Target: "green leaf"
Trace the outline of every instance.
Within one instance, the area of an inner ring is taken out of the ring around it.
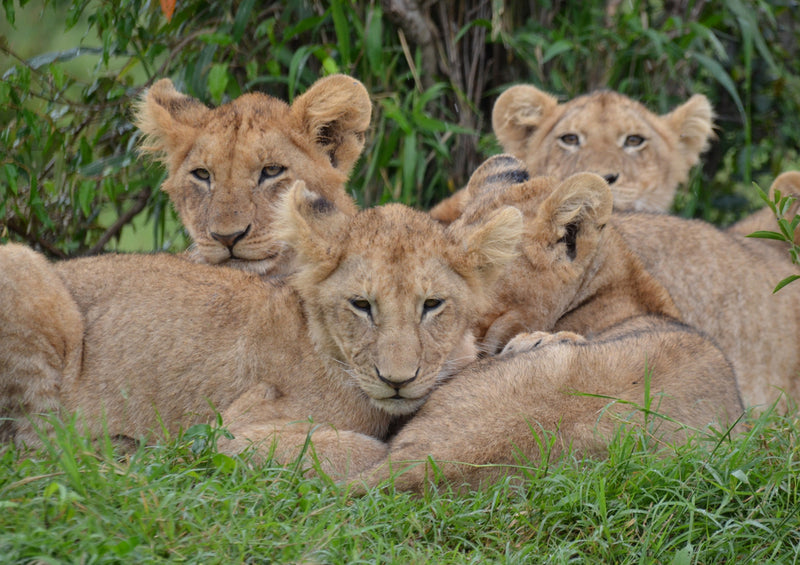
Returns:
[[[217,469],[221,472],[225,474],[229,474],[236,470],[236,461],[229,456],[221,453],[217,453],[212,456],[212,462]]]
[[[220,104],[228,84],[228,76],[227,65],[218,63],[211,66],[208,76],[208,82],[207,86],[209,93],[216,104]]]
[[[691,559],[692,549],[691,545],[688,545],[676,552],[674,556],[670,562],[670,565],[691,565]]]
[[[780,233],[772,231],[757,231],[747,235],[746,237],[755,238],[770,239],[774,240],[785,241],[785,237]]]
[[[773,294],[776,293],[784,287],[794,281],[800,279],[800,275],[792,275],[787,277],[778,283],[778,284],[773,291]]]
[[[720,64],[715,60],[701,53],[691,52],[687,55],[695,60],[728,92],[735,103],[742,118],[745,122],[747,118],[744,106],[733,81]]]
[[[16,197],[19,194],[17,181],[18,177],[18,172],[16,167],[12,163],[8,163],[4,165],[4,170],[6,178],[10,190]]]
[[[331,14],[333,19],[335,32],[336,33],[337,43],[343,66],[347,67],[351,64],[350,49],[350,28],[344,10],[344,5],[346,0],[334,0],[331,4]]]
[[[236,15],[232,32],[232,39],[237,43],[241,40],[255,3],[255,0],[243,0],[239,5]]]
[[[96,183],[91,180],[85,180],[78,186],[78,205],[85,217],[89,217],[92,212],[92,204],[96,195]]]
[[[382,12],[379,6],[377,6],[371,13],[367,24],[367,28],[365,34],[365,47],[367,59],[372,73],[378,76],[383,75],[384,63]]]
[[[574,48],[574,44],[568,40],[560,39],[548,46],[542,58],[542,62],[546,63],[555,57]]]

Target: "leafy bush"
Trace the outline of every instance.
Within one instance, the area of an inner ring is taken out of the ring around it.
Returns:
[[[800,163],[795,133],[800,126],[800,60],[797,56],[798,34],[789,4],[780,0],[745,0],[684,2],[620,1],[514,3],[483,0],[417,4],[414,0],[371,2],[294,0],[264,5],[251,0],[228,3],[179,1],[169,21],[156,3],[133,0],[100,3],[53,1],[37,7],[49,23],[34,35],[58,38],[71,29],[79,34],[67,43],[23,54],[20,45],[32,25],[15,22],[32,8],[18,9],[13,0],[3,0],[6,21],[0,21],[0,68],[0,114],[2,118],[0,170],[0,239],[25,240],[55,257],[76,256],[114,247],[135,228],[137,240],[123,247],[180,249],[186,243],[163,194],[157,190],[164,171],[142,162],[135,151],[138,135],[128,120],[132,102],[156,79],[169,75],[183,90],[207,103],[216,105],[249,90],[261,90],[289,101],[324,73],[345,72],[364,81],[374,100],[373,126],[365,153],[349,186],[363,206],[394,200],[426,208],[462,185],[479,162],[499,149],[490,132],[489,117],[495,97],[511,82],[529,82],[568,98],[599,87],[615,88],[664,113],[696,91],[708,94],[718,111],[719,139],[676,206],[680,213],[727,224],[759,204],[750,181],[768,185],[776,174]],[[152,232],[151,242],[137,241]]]

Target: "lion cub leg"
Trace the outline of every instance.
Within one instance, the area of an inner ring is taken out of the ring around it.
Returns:
[[[317,424],[292,418],[293,410],[283,410],[281,403],[282,392],[272,385],[261,382],[240,396],[222,415],[223,424],[234,437],[233,439],[221,438],[217,445],[220,452],[232,455],[239,454],[250,448],[254,448],[253,461],[259,463],[269,458],[283,465],[292,464],[302,457],[304,467],[309,468],[318,460],[321,471],[334,478],[342,478],[352,473],[356,474],[375,465],[387,457],[389,448],[384,442],[365,434],[349,430],[339,430],[329,424]]]
[[[34,420],[29,419],[33,415],[51,413],[58,409],[60,387],[64,379],[77,378],[82,351],[83,321],[77,305],[61,280],[43,256],[24,246],[9,244],[0,248],[0,419],[0,439],[13,438],[19,445],[35,445],[40,444]]]

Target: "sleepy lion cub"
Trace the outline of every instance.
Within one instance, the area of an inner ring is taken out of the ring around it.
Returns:
[[[135,112],[135,123],[145,135],[141,149],[162,160],[169,174],[161,187],[169,196],[194,243],[188,255],[196,262],[233,266],[260,274],[277,274],[285,268],[287,258],[281,253],[283,245],[272,232],[275,205],[282,194],[297,180],[304,180],[310,189],[334,204],[341,211],[355,213],[355,205],[342,187],[363,149],[371,115],[371,102],[364,86],[358,80],[342,75],[331,75],[317,81],[291,105],[261,93],[247,93],[227,104],[211,109],[192,97],[179,93],[169,79],[158,80],[146,93]]]
[[[473,325],[490,300],[487,289],[505,264],[514,257],[521,230],[520,211],[506,207],[458,237],[423,213],[395,204],[347,215],[298,181],[276,208],[276,234],[296,252],[297,270],[288,284],[266,281],[251,273],[194,264],[170,255],[110,255],[48,264],[43,257],[20,245],[0,247],[0,415],[6,418],[4,431],[18,442],[37,444],[36,415],[60,410],[76,413],[89,433],[145,438],[211,419],[216,408],[236,440],[220,445],[225,451],[238,452],[252,440],[263,441],[266,450],[277,437],[279,461],[294,457],[312,429],[316,450],[328,471],[341,473],[350,465],[357,469],[385,454],[383,438],[394,418],[415,412],[440,382],[475,356]]]
[[[602,455],[619,425],[639,427],[654,443],[684,441],[687,436],[710,425],[728,426],[743,412],[731,368],[719,349],[698,332],[665,318],[641,316],[632,324],[623,324],[589,341],[569,332],[528,334],[512,341],[508,352],[473,363],[435,391],[415,416],[390,440],[388,457],[365,472],[352,475],[355,492],[384,483],[389,477],[397,490],[423,491],[427,483],[442,479],[456,487],[465,484],[474,489],[509,474],[520,474],[521,467],[546,465],[548,457],[556,458],[567,448],[580,455]],[[434,472],[429,458],[433,458],[438,472]]]
[[[478,328],[491,352],[509,342],[500,356],[486,358],[460,371],[459,376],[436,390],[418,413],[391,441],[389,457],[358,478],[376,486],[396,471],[406,469],[392,479],[396,488],[419,490],[433,477],[426,458],[433,457],[443,478],[457,485],[464,482],[474,487],[515,470],[519,464],[538,464],[544,454],[535,434],[551,434],[556,438],[549,455],[556,455],[568,445],[583,454],[602,453],[619,423],[641,427],[655,441],[682,442],[688,433],[711,426],[727,430],[743,412],[736,375],[722,351],[703,333],[681,322],[684,312],[615,228],[609,186],[600,176],[584,172],[562,182],[552,178],[530,178],[521,161],[507,155],[491,158],[475,172],[465,192],[470,199],[462,216],[449,227],[456,232],[477,225],[482,217],[510,204],[521,208],[525,221],[519,256],[506,269],[496,285],[497,299]],[[664,241],[680,247],[682,233],[676,228]],[[783,385],[798,382],[788,375],[776,376],[774,382]],[[636,235],[647,242],[646,231]],[[691,225],[685,237],[692,241]],[[753,359],[752,370],[761,359]]]
[[[611,192],[597,176],[578,174],[562,183],[539,179],[524,180],[524,165],[509,155],[491,159],[475,173],[467,192],[476,198],[467,204],[465,215],[450,227],[474,221],[500,206],[515,205],[524,211],[525,227],[520,257],[510,268],[514,275],[500,279],[500,292],[511,297],[497,302],[505,307],[511,330],[492,327],[486,333],[500,346],[518,330],[569,330],[583,335],[603,330],[630,314],[651,313],[669,315],[710,336],[732,362],[745,405],[763,407],[775,401],[782,391],[800,401],[800,293],[790,292],[771,293],[776,283],[797,267],[786,264],[785,250],[723,231],[705,222],[652,213],[611,213]]]
[[[615,210],[669,211],[678,186],[688,179],[688,175],[713,136],[713,111],[708,99],[702,95],[695,95],[666,115],[656,115],[639,103],[621,94],[611,91],[599,91],[559,104],[556,98],[530,85],[517,85],[509,88],[499,96],[493,108],[492,123],[494,132],[505,151],[524,161],[532,176],[547,175],[563,180],[575,173],[592,172],[600,175],[611,185]],[[448,222],[454,220],[460,213],[465,202],[462,190],[433,207],[431,213],[435,218]]]

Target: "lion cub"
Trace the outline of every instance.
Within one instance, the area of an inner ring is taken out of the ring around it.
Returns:
[[[777,400],[781,391],[800,401],[800,294],[791,291],[772,294],[775,284],[797,266],[788,265],[782,249],[720,230],[704,222],[651,213],[611,213],[611,194],[599,178],[583,173],[561,183],[538,179],[525,180],[524,164],[507,155],[490,159],[476,174],[467,191],[475,199],[467,204],[464,216],[451,226],[467,225],[501,205],[518,205],[525,214],[525,233],[521,245],[522,254],[499,283],[503,313],[485,333],[490,347],[496,349],[520,329],[573,331],[583,335],[601,331],[628,316],[649,313],[669,315],[708,335],[722,350],[733,365],[745,405],[763,407]]]
[[[363,149],[371,115],[371,104],[367,91],[358,80],[342,75],[331,75],[317,81],[291,105],[261,93],[247,93],[224,105],[211,109],[192,97],[179,93],[168,78],[159,80],[148,90],[135,111],[135,122],[144,135],[142,150],[157,157],[165,165],[168,175],[162,186],[170,198],[193,241],[189,255],[195,262],[229,265],[260,274],[276,274],[285,269],[288,258],[282,253],[284,246],[273,232],[274,208],[281,195],[297,180],[304,180],[309,188],[332,203],[342,212],[355,213],[355,204],[345,191],[344,184]]]
[[[527,334],[514,339],[505,353],[473,363],[434,392],[428,401],[390,442],[388,457],[363,473],[351,474],[355,492],[384,483],[388,478],[397,490],[423,491],[427,483],[442,479],[454,486],[476,488],[509,474],[519,474],[522,466],[540,466],[570,447],[576,455],[603,455],[618,426],[639,427],[654,443],[684,441],[691,434],[710,425],[728,427],[743,411],[732,371],[722,352],[697,331],[665,318],[640,316],[632,324],[624,323],[589,341],[569,332]],[[433,471],[429,457],[434,460],[438,471]]]
[[[284,461],[296,455],[311,432],[318,455],[330,472],[343,472],[348,464],[357,469],[385,454],[383,438],[394,418],[415,412],[440,382],[476,356],[472,326],[489,302],[488,289],[505,264],[514,258],[521,231],[521,213],[512,207],[499,210],[480,225],[456,235],[425,214],[397,204],[348,214],[297,181],[276,207],[275,233],[297,253],[296,270],[287,283],[264,281],[254,274],[194,264],[170,255],[112,255],[48,264],[41,256],[19,245],[0,247],[0,405],[3,417],[17,418],[5,432],[21,443],[37,443],[36,415],[58,409],[79,414],[79,420],[90,433],[146,438],[212,419],[215,408],[236,439],[220,447],[236,453],[253,440],[278,441],[278,459]]]
[[[713,109],[704,95],[695,95],[666,115],[656,115],[639,103],[621,94],[611,91],[600,91],[581,96],[562,104],[554,97],[530,85],[517,85],[507,89],[497,98],[492,113],[492,124],[494,132],[505,151],[522,160],[532,174],[553,176],[561,180],[580,172],[593,172],[603,177],[611,185],[615,210],[669,211],[679,184],[687,181],[689,173],[713,137]],[[454,220],[463,208],[465,194],[460,191],[433,208],[431,212],[435,218],[448,222]]]

